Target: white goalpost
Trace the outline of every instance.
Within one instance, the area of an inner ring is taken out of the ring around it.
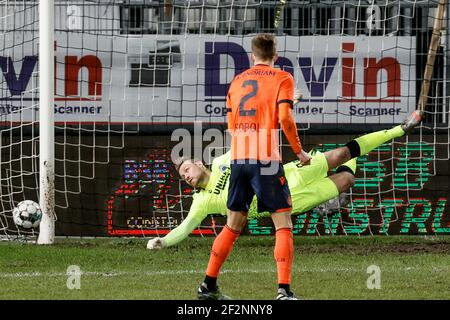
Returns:
[[[39,203],[43,214],[40,226],[40,231],[37,244],[51,244],[54,242],[55,230],[55,186],[54,137],[55,133],[54,118],[54,49],[54,0],[40,0],[39,3],[39,97],[39,155]]]

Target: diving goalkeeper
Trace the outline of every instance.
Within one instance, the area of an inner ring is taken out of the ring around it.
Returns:
[[[364,155],[386,142],[411,132],[422,120],[422,112],[414,111],[402,124],[389,129],[366,134],[349,142],[345,146],[323,153],[313,150],[310,154],[312,158],[309,165],[303,166],[298,160],[290,162],[284,165],[285,175],[288,182],[292,200],[292,215],[306,212],[319,205],[338,196],[349,189],[354,183],[354,178],[357,157]],[[199,191],[193,195],[193,201],[187,216],[179,226],[162,238],[153,238],[148,241],[147,249],[159,249],[176,245],[187,237],[194,229],[198,227],[208,214],[221,214],[226,215],[227,209],[227,200],[230,170],[230,152],[214,159],[210,170],[201,161],[190,159],[181,159],[176,163],[176,167],[181,177],[190,185]],[[254,199],[248,213],[248,218],[252,219],[271,215],[267,213],[258,213],[256,199]],[[328,176],[328,171],[337,168],[335,173]]]

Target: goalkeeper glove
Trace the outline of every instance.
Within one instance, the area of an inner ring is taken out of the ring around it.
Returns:
[[[164,240],[161,238],[153,238],[149,240],[147,244],[147,249],[152,250],[157,250],[161,249],[165,247]]]

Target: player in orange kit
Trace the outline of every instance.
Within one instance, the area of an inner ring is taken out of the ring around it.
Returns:
[[[231,146],[231,171],[227,207],[228,208],[226,225],[214,241],[204,281],[198,289],[198,299],[228,299],[217,288],[217,277],[236,240],[246,224],[248,211],[254,195],[256,195],[258,202],[258,212],[270,211],[276,231],[274,255],[277,264],[278,286],[277,300],[296,300],[290,289],[291,275],[294,248],[293,244],[291,210],[292,204],[288,185],[284,172],[279,151],[279,137],[278,132],[280,124],[293,150],[303,165],[307,165],[312,157],[302,149],[292,111],[294,96],[294,80],[290,73],[272,67],[278,58],[276,51],[276,40],[273,35],[261,34],[252,39],[252,58],[254,66],[238,75],[232,81],[227,97],[228,129],[232,137]]]

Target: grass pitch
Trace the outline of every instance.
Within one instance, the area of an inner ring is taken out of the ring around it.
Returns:
[[[0,299],[157,299],[162,300],[195,299],[196,288],[203,279],[213,238],[189,238],[178,246],[158,251],[146,250],[146,239],[102,239],[88,240],[58,239],[55,245],[45,246],[7,242],[0,243]],[[297,296],[303,299],[450,299],[450,237],[380,236],[376,237],[295,237],[295,258],[292,287]],[[258,237],[242,236],[237,242],[219,278],[219,284],[223,292],[236,299],[274,299],[276,291],[276,270],[273,255],[274,237]],[[67,270],[70,265],[78,265],[82,273],[80,280],[80,289],[69,290]],[[371,274],[367,273],[367,267],[377,265],[381,271],[381,289],[367,289],[367,281]]]

